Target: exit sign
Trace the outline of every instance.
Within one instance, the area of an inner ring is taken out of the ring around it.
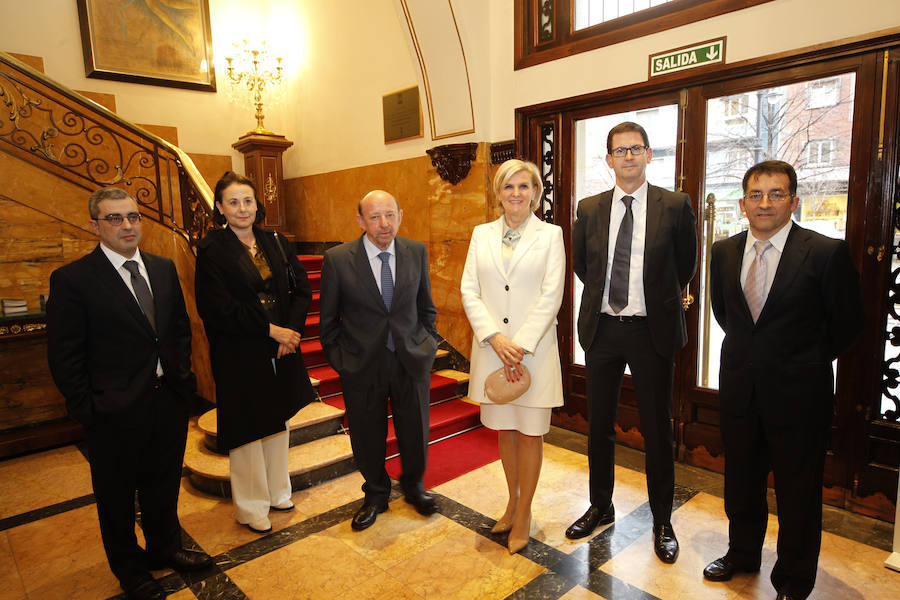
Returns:
[[[725,45],[726,37],[720,38],[649,56],[649,77],[651,77],[718,63],[724,63],[725,55]]]

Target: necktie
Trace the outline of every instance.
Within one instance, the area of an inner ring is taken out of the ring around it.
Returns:
[[[128,270],[131,276],[131,282],[140,307],[150,323],[152,328],[156,330],[154,303],[148,284],[140,272],[138,263],[133,260],[129,260],[124,263],[124,267]]]
[[[625,205],[625,213],[619,228],[614,250],[613,262],[611,272],[608,302],[612,310],[617,314],[628,304],[629,278],[632,239],[633,231],[633,214],[631,205],[634,198],[630,196],[623,196],[622,201]]]
[[[767,265],[764,258],[766,252],[773,247],[770,241],[755,241],[754,248],[756,254],[747,274],[744,286],[744,294],[754,322],[757,321],[764,304],[764,294],[767,277]]]
[[[393,296],[394,286],[392,275],[389,262],[390,256],[390,252],[382,252],[377,256],[382,260],[381,273],[381,291],[383,300],[386,308],[390,310]],[[389,327],[386,345],[389,350],[393,351],[395,348],[391,332]]]

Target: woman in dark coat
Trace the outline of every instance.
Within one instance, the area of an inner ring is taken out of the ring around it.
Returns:
[[[255,226],[264,218],[264,208],[257,202],[254,182],[230,171],[221,178],[215,187],[215,219],[228,227],[210,231],[198,246],[195,287],[197,306],[209,340],[212,371],[216,384],[219,448],[229,452],[231,486],[237,521],[260,533],[271,530],[268,509],[287,510],[293,509],[288,463],[289,434],[285,423],[315,396],[298,346],[311,300],[311,289],[305,271],[282,236]]]

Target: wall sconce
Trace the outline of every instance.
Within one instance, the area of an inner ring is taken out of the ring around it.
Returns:
[[[244,87],[252,96],[256,112],[257,128],[247,133],[264,134],[273,134],[264,127],[263,100],[263,95],[267,87],[278,87],[282,81],[282,74],[281,57],[272,57],[266,47],[266,42],[261,42],[259,49],[253,48],[244,39],[241,46],[235,43],[235,56],[226,57],[227,64],[226,73],[230,84],[235,87]]]

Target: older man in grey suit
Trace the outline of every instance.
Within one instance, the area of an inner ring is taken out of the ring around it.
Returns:
[[[436,310],[431,298],[426,249],[422,243],[396,236],[403,214],[396,199],[385,191],[373,190],[360,201],[356,219],[365,234],[326,252],[323,264],[320,306],[320,337],[329,363],[339,373],[348,417],[353,455],[364,478],[364,503],[352,520],[352,529],[361,530],[373,525],[378,513],[386,511],[391,485],[385,466],[388,397],[390,401],[403,469],[400,482],[406,500],[425,516],[437,511],[434,499],[424,491],[422,479],[425,469],[428,437],[429,373],[434,359],[438,336],[434,326]]]

